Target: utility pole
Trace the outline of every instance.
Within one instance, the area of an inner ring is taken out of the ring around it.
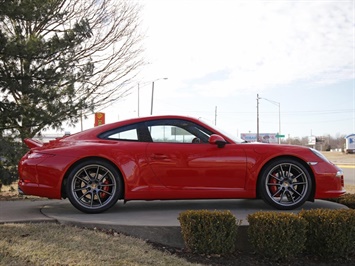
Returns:
[[[169,78],[160,78],[158,79],[157,79],[153,81],[152,80],[152,85],[151,100],[151,110],[150,114],[153,115],[153,110],[154,94],[154,83],[159,80],[166,80]]]
[[[215,126],[217,123],[217,106],[215,106]]]
[[[152,84],[151,99],[151,110],[150,115],[154,114],[153,113],[153,106],[154,92],[154,85],[155,81],[153,81]]]
[[[256,136],[257,140],[255,141],[259,142],[259,101],[260,97],[259,99],[259,94],[257,94],[257,134]]]
[[[280,103],[275,101],[264,98],[259,97],[258,93],[257,96],[257,125],[258,123],[257,130],[257,137],[259,134],[259,99],[263,99],[277,106],[278,106],[278,111],[279,129],[277,134],[278,142],[280,145],[281,143],[281,137],[284,137],[284,135],[281,135],[281,122],[280,107]]]
[[[140,85],[138,82],[138,92],[137,90],[138,96],[138,105],[137,114],[139,118],[140,116]]]

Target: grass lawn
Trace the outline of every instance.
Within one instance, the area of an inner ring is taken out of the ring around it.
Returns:
[[[116,233],[107,233],[96,230],[91,230],[51,223],[39,223],[35,224],[4,224],[0,225],[0,265],[108,265],[123,265],[125,266],[136,265],[198,265],[190,263],[183,259],[155,249],[144,241]]]

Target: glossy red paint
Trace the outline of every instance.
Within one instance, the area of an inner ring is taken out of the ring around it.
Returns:
[[[296,146],[253,143],[244,143],[226,135],[197,119],[180,116],[155,116],[128,120],[100,126],[69,136],[46,143],[29,139],[24,141],[31,150],[19,161],[19,189],[25,194],[58,199],[73,195],[74,205],[76,195],[80,210],[91,213],[104,211],[113,205],[117,199],[132,200],[176,199],[205,199],[250,198],[267,197],[267,191],[275,191],[275,186],[268,190],[271,185],[262,181],[262,175],[267,176],[265,171],[274,163],[278,167],[275,173],[280,172],[284,179],[276,188],[286,190],[285,198],[290,197],[294,190],[301,191],[301,186],[294,182],[297,171],[304,173],[306,199],[337,197],[345,193],[340,170],[336,166],[322,158],[309,148]],[[75,169],[81,166],[86,169],[86,161],[89,166],[93,165],[118,177],[104,180],[105,174],[99,176]],[[98,204],[97,208],[87,207],[87,202],[80,202],[83,194],[88,194],[88,202]],[[70,189],[70,185],[82,191],[78,194]],[[108,196],[112,196],[112,202],[102,203]],[[282,204],[281,208],[294,208],[286,204]],[[259,194],[259,190],[265,190],[265,194]],[[292,190],[288,188],[293,181]],[[122,191],[117,195],[116,191]]]

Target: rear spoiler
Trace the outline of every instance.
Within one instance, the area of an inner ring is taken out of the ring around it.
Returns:
[[[27,148],[31,148],[29,149],[33,148],[42,147],[43,146],[43,142],[42,142],[38,140],[27,138],[28,139],[24,139],[24,143],[29,147]]]

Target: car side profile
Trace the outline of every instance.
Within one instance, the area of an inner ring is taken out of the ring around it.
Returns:
[[[119,200],[129,201],[134,200],[220,199],[255,199],[260,198],[277,209],[288,210],[300,207],[307,201],[338,197],[345,193],[343,175],[342,171],[319,152],[313,149],[299,146],[258,143],[250,143],[231,137],[198,119],[182,116],[152,116],[126,120],[97,127],[45,143],[32,139],[23,140],[30,149],[19,162],[19,193],[57,199],[68,198],[74,207],[85,213],[98,213],[108,210]]]

